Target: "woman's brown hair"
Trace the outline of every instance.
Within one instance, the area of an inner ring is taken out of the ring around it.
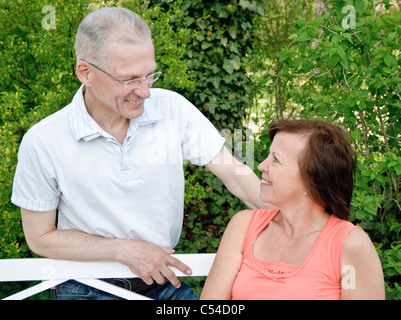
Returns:
[[[305,150],[300,154],[299,165],[302,179],[306,186],[308,195],[318,204],[323,207],[327,212],[345,220],[349,219],[350,204],[353,192],[353,182],[356,165],[356,155],[344,130],[339,126],[322,121],[298,120],[277,120],[272,123],[269,130],[270,141],[273,141],[275,135],[280,131],[297,134],[308,137],[308,141]]]

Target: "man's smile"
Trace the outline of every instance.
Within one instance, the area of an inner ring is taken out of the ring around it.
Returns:
[[[125,100],[129,103],[132,104],[137,105],[143,102],[142,101],[142,100],[137,101],[129,100]]]

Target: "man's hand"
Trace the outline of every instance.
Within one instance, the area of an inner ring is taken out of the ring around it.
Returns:
[[[159,284],[164,284],[166,279],[169,280],[174,287],[179,288],[181,283],[169,266],[173,267],[188,275],[192,273],[190,268],[179,260],[170,255],[176,252],[172,249],[160,247],[152,243],[140,241],[126,240],[121,248],[120,256],[117,258],[120,262],[126,265],[139,277],[147,284],[150,285],[155,281]]]

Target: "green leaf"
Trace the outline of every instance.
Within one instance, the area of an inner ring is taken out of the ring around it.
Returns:
[[[340,59],[340,58],[337,54],[335,55],[334,55],[328,58],[328,62],[331,67],[333,67],[337,65]]]
[[[353,42],[351,34],[347,33],[343,33],[343,37],[349,41],[350,43],[354,43]]]
[[[390,55],[386,55],[383,59],[385,63],[388,67],[393,67],[398,65],[397,62],[394,57]]]
[[[212,43],[208,41],[203,41],[205,42],[202,42],[201,46],[202,50],[205,50],[211,47],[212,45]]]
[[[368,4],[366,0],[357,0],[355,1],[356,13],[358,15],[363,15],[367,8]]]
[[[223,68],[227,73],[232,74],[235,70],[239,70],[240,66],[240,60],[239,56],[236,56],[232,59],[225,59],[223,63]]]
[[[231,37],[233,40],[237,39],[238,31],[238,29],[234,26],[233,26],[229,28],[228,32]]]

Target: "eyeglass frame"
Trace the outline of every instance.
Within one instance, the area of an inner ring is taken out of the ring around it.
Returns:
[[[131,83],[136,82],[139,84],[135,89],[140,88],[141,84],[145,82],[149,85],[150,85],[157,81],[162,73],[162,71],[159,71],[151,74],[145,78],[138,78],[125,81],[123,80],[118,79],[104,70],[100,68],[91,62],[85,61],[86,62],[98,70],[106,74],[113,79],[118,82],[122,84],[127,88]],[[152,82],[150,84],[149,82],[151,79],[152,76],[154,78]]]

